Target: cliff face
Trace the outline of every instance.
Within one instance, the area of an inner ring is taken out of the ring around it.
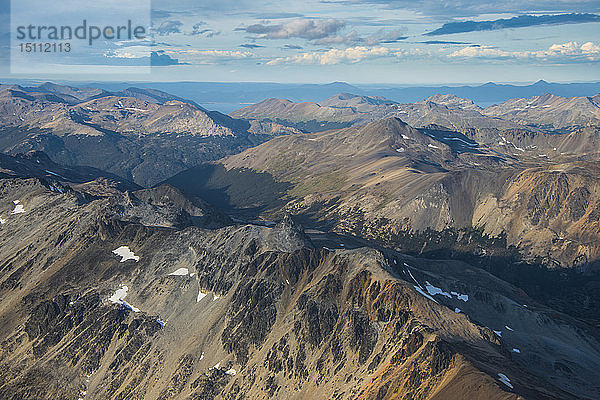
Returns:
[[[599,345],[586,325],[534,302],[524,292],[465,263],[414,258],[390,250],[351,246],[351,242],[324,242],[287,219],[273,227],[229,223],[206,211],[205,217],[217,219],[213,225],[183,224],[169,229],[145,222],[153,209],[143,208],[143,221],[130,218],[140,213],[138,201],[167,205],[173,209],[202,210],[203,204],[181,199],[168,188],[138,193],[134,199],[128,194],[82,201],[82,196],[70,189],[61,194],[36,178],[0,180],[0,261],[0,397],[7,399],[171,399],[350,398],[487,399],[543,399],[598,398],[600,391],[596,370],[600,367]]]

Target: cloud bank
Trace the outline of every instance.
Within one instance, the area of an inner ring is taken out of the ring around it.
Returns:
[[[561,44],[553,44],[547,50],[531,51],[506,51],[489,46],[467,47],[449,54],[448,58],[463,59],[474,58],[528,60],[551,61],[559,62],[600,61],[600,45],[590,42],[583,43],[573,42],[568,42]]]
[[[445,24],[441,27],[431,32],[424,34],[430,36],[480,31],[486,31],[510,28],[515,28],[546,25],[551,25],[594,22],[600,22],[600,15],[592,14],[584,14],[570,13],[572,14],[548,15],[541,15],[537,16],[531,15],[523,15],[507,19],[501,19],[486,21],[472,21],[454,22]]]

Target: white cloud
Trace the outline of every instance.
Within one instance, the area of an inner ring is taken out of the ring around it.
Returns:
[[[180,50],[175,53],[178,55],[190,55],[207,57],[236,59],[241,58],[247,58],[255,56],[255,54],[251,52],[234,50],[200,50],[195,49],[191,50]]]
[[[394,57],[398,58],[411,57],[417,57],[430,55],[430,52],[419,49],[393,49],[381,46],[374,47],[357,46],[344,49],[333,49],[323,52],[305,52],[292,56],[280,58],[276,58],[268,62],[267,65],[292,64],[311,64],[330,65],[344,63],[356,63],[364,60],[385,57]]]
[[[145,57],[149,57],[151,52],[151,46],[129,46],[120,48],[106,51],[103,55],[110,58],[122,58],[135,59]]]
[[[448,57],[453,58],[478,58],[501,59],[523,59],[549,61],[596,61],[600,60],[600,46],[592,42],[581,43],[575,42],[569,42],[561,44],[553,44],[547,50],[529,51],[506,51],[489,46],[467,47],[449,54]]]
[[[390,49],[383,47],[379,47],[369,48],[361,46],[357,46],[344,49],[331,49],[325,52],[307,52],[284,58],[277,58],[267,62],[268,65],[287,64],[287,63],[298,64],[318,64],[325,65],[338,64],[344,62],[355,63],[367,58],[373,58],[387,56],[390,54]]]
[[[251,25],[243,29],[248,33],[255,34],[257,38],[272,39],[302,38],[312,40],[322,39],[334,35],[346,25],[344,21],[335,19],[318,20],[304,19],[297,19],[281,24],[271,25],[259,24]]]

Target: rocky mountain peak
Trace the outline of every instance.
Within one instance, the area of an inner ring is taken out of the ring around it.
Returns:
[[[279,251],[287,251],[291,252],[303,248],[312,248],[314,247],[311,241],[305,233],[303,227],[293,219],[291,215],[286,213],[282,219],[273,227],[267,235],[267,242],[269,246],[278,250]]]

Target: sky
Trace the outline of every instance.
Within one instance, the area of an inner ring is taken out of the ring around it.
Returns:
[[[126,40],[101,43],[92,52],[86,47],[78,60],[61,55],[52,60],[53,70],[26,62],[31,70],[2,71],[0,78],[15,78],[150,81],[207,81],[300,82],[321,83],[341,81],[357,84],[450,84],[496,82],[532,82],[542,79],[555,82],[600,81],[600,0],[477,1],[471,0],[451,1],[366,0],[251,1],[247,0],[191,1],[140,1],[139,16],[148,11],[148,34],[143,41]],[[11,18],[7,0],[0,0],[0,16]],[[107,73],[110,66],[129,65],[129,70]],[[38,20],[49,19],[51,13],[32,7],[27,10],[39,10]],[[100,64],[102,69],[86,70],[86,64]],[[3,23],[2,35],[6,37],[7,24]],[[12,4],[13,23],[17,5]],[[63,11],[56,11],[57,18],[62,18]],[[150,61],[152,68],[141,68]],[[21,5],[26,0],[13,0]]]

